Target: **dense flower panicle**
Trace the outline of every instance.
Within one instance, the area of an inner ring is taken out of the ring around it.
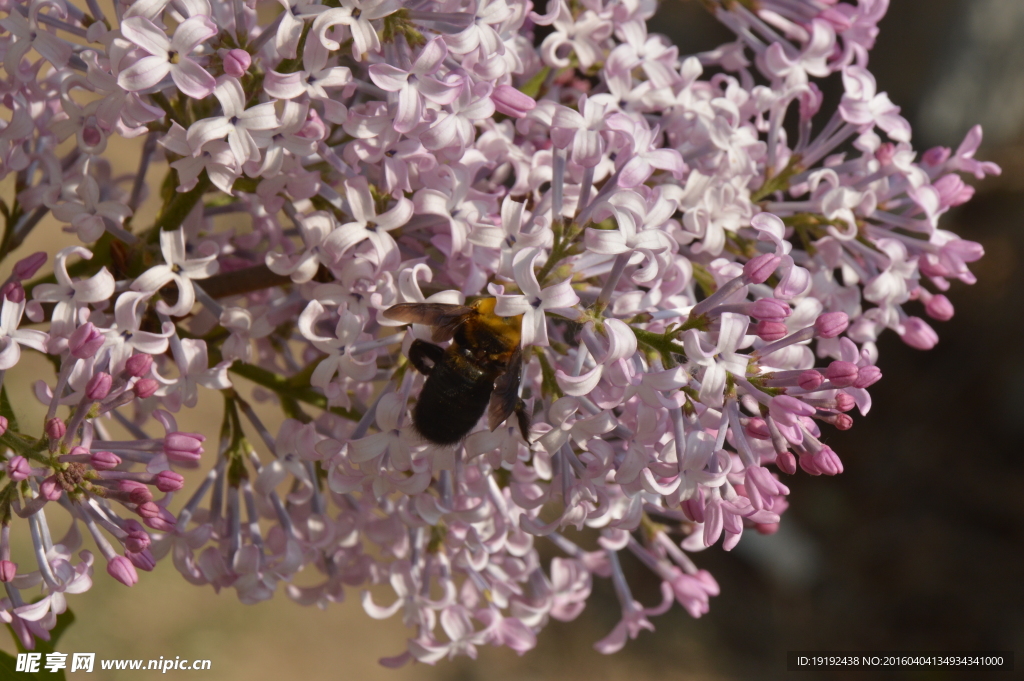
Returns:
[[[938,227],[942,214],[973,196],[959,174],[997,175],[999,167],[974,158],[982,137],[975,127],[958,149],[913,150],[910,126],[873,78],[867,62],[887,0],[704,2],[737,39],[696,55],[648,31],[654,0],[486,0],[116,1],[113,16],[63,0],[7,3],[1,22],[0,178],[15,174],[0,258],[13,262],[0,291],[0,386],[27,348],[50,356],[57,374],[33,387],[47,411],[43,424],[18,423],[6,389],[0,399],[4,467],[0,476],[0,614],[28,648],[49,635],[70,594],[90,588],[96,552],[79,549],[86,531],[113,578],[130,587],[165,557],[193,584],[233,589],[246,604],[271,598],[279,588],[300,604],[325,606],[357,588],[370,618],[400,616],[412,632],[406,649],[384,665],[470,655],[487,643],[526,652],[547,622],[579,617],[597,579],[611,579],[623,617],[596,650],[615,653],[676,603],[699,618],[720,588],[690,555],[719,542],[730,551],[749,529],[771,535],[788,505],[785,475],[839,475],[846,464],[826,441],[872,407],[868,388],[881,378],[876,340],[888,328],[919,350],[939,342],[930,322],[951,320],[950,280],[969,283],[983,248]],[[425,381],[409,362],[413,342],[431,340],[432,329],[384,317],[398,303],[468,304],[492,297],[496,316],[521,319],[521,407],[532,424],[481,422],[456,446],[438,446],[419,435],[411,417]],[[58,252],[49,278],[37,272],[47,258],[14,251],[49,213],[82,243]],[[220,435],[180,431],[177,422],[213,390],[225,403]],[[660,603],[635,600],[620,559],[628,553],[662,585]],[[112,175],[108,139],[136,137],[140,155],[125,178]],[[819,81],[840,78],[845,92],[836,111],[824,111]],[[11,528],[31,535],[32,562],[11,560]],[[58,509],[72,518],[69,535],[55,543],[46,518]],[[286,418],[276,436],[264,426],[259,411],[279,406]],[[171,166],[167,177],[147,187],[147,170],[160,159]],[[134,223],[145,200],[159,207],[152,226]],[[180,468],[200,468],[203,482],[188,489]],[[258,385],[251,397],[235,390],[238,376]],[[369,593],[389,584],[392,600]]]

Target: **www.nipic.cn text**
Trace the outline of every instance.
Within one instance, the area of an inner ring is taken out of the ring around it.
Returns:
[[[38,653],[18,653],[15,671],[29,673],[49,672],[54,673],[66,669],[70,672],[93,672],[97,667],[95,653],[74,653],[70,655],[57,652],[48,654]],[[138,659],[99,659],[98,670],[145,670],[166,672],[171,671],[182,671],[211,670],[211,661],[207,659],[186,660],[177,656],[173,658],[163,658],[146,660]]]

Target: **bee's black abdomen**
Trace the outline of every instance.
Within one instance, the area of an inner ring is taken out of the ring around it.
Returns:
[[[459,443],[478,422],[486,409],[493,387],[493,377],[489,377],[475,368],[460,365],[447,356],[434,366],[421,392],[413,412],[414,426],[425,439],[439,445],[450,445]]]

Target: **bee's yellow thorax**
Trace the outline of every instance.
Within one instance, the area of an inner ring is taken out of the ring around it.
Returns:
[[[504,317],[493,314],[497,302],[496,298],[486,298],[473,303],[472,307],[479,313],[475,323],[483,324],[492,333],[500,338],[508,344],[511,349],[519,346],[521,335],[522,315]]]

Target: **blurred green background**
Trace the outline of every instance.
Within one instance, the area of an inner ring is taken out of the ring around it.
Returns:
[[[1024,243],[1024,180],[1021,175],[1024,108],[1024,6],[1019,0],[893,0],[869,64],[879,84],[912,122],[919,151],[936,144],[955,147],[973,122],[986,124],[986,144],[979,157],[1002,164],[1004,175],[981,183],[974,201],[946,216],[941,226],[985,245],[986,257],[973,268],[979,280],[974,287],[955,285],[949,296],[958,309],[952,322],[934,324],[942,340],[932,352],[912,351],[891,334],[880,343],[883,380],[873,388],[874,410],[850,431],[827,433],[827,441],[842,457],[846,473],[835,478],[787,477],[793,494],[779,534],[766,539],[749,533],[731,554],[715,548],[694,557],[723,587],[707,616],[694,621],[677,607],[655,621],[657,633],[644,633],[615,656],[603,657],[591,649],[618,621],[618,606],[607,584],[598,579],[591,602],[576,623],[553,623],[540,634],[538,648],[524,656],[483,647],[479,659],[386,671],[375,660],[402,651],[407,633],[396,619],[378,623],[364,615],[353,590],[345,603],[323,610],[299,607],[280,594],[272,601],[253,606],[239,604],[232,593],[190,586],[165,562],[130,589],[115,582],[97,565],[94,589],[68,600],[79,619],[57,646],[61,652],[95,652],[99,658],[209,658],[211,672],[168,672],[169,677],[191,675],[219,679],[305,679],[586,680],[739,679],[784,677],[786,650],[1024,650],[1024,455],[1024,371],[1020,256]],[[694,2],[664,0],[650,30],[671,35],[684,55],[712,48],[730,36]],[[37,423],[44,411],[14,374],[8,377],[20,418]],[[625,558],[636,596],[649,604],[658,597],[649,573]],[[49,222],[21,249],[56,251],[60,246]],[[893,672],[893,677],[921,679],[970,678],[959,672]],[[205,400],[209,422],[186,425],[216,433],[221,401]],[[158,672],[96,672],[94,678],[149,679]],[[113,158],[135,158],[129,144],[107,153]],[[48,366],[36,357],[26,370],[37,378]],[[833,103],[839,99],[838,77],[824,88]],[[836,672],[828,678],[866,678],[862,672]],[[135,220],[144,225],[154,216],[149,205]],[[149,179],[158,181],[166,167],[153,166]],[[0,648],[13,653],[12,643],[0,636]],[[800,678],[826,678],[805,671]]]

